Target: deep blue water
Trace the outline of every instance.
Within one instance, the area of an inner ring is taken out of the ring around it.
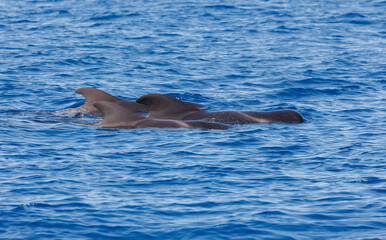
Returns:
[[[347,0],[251,1],[247,0],[219,1],[104,1],[100,0],[70,1],[22,1],[2,0],[0,7],[0,239],[386,239],[386,2],[381,0]],[[54,114],[48,112],[82,105],[84,98],[74,93],[75,89],[88,86],[98,88],[131,101],[146,93],[161,93],[206,105],[212,110],[267,111],[286,108],[299,111],[308,121],[302,124],[263,124],[237,125],[227,131],[178,129],[102,129],[92,125],[99,120],[89,116]]]

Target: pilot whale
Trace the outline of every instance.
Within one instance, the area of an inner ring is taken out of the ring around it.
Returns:
[[[94,107],[103,114],[103,120],[95,125],[105,128],[147,128],[151,127],[156,128],[189,128],[212,129],[228,129],[228,126],[223,124],[218,123],[214,123],[203,121],[188,121],[176,120],[154,119],[146,118],[129,110],[122,106],[116,103],[105,101],[99,101],[94,103]]]
[[[115,103],[121,106],[134,112],[143,113],[148,113],[148,107],[142,104],[137,103],[134,101],[130,101],[124,100],[109,94],[99,89],[90,87],[84,87],[76,90],[75,93],[83,95],[85,98],[85,103],[77,108],[70,108],[58,111],[55,113],[67,113],[71,114],[80,113],[86,113],[90,115],[97,115],[101,113],[94,107],[94,103],[98,101],[106,101]]]
[[[135,101],[146,106],[147,106],[150,111],[147,118],[164,119],[187,120],[208,120],[217,122],[230,124],[233,123],[243,124],[252,123],[271,123],[275,122],[294,123],[301,123],[305,121],[301,114],[293,110],[280,110],[268,112],[238,111],[226,111],[212,112],[201,109],[194,106],[185,104],[183,101],[167,95],[154,93],[141,96]]]
[[[118,104],[123,107],[134,112],[145,114],[149,111],[148,107],[142,104],[138,103],[134,101],[127,101],[107,93],[99,89],[90,87],[84,87],[76,90],[74,92],[84,96],[85,100],[84,104],[76,108],[69,108],[57,111],[54,113],[67,113],[71,114],[80,113],[86,113],[90,115],[100,115],[101,113],[94,107],[94,103],[98,101],[105,101],[112,102]]]
[[[137,101],[128,101],[109,94],[99,89],[91,87],[84,87],[76,90],[75,93],[83,95],[85,99],[85,103],[77,108],[70,108],[62,110],[57,111],[54,113],[67,113],[71,114],[80,113],[85,113],[91,115],[100,115],[101,113],[94,107],[94,103],[98,101],[106,101],[115,103],[131,111],[142,114],[145,114],[149,112],[148,106],[135,102]],[[183,102],[188,106],[198,108],[202,108],[202,105],[190,102]]]

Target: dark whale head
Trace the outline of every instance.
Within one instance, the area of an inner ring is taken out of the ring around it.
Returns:
[[[177,119],[182,119],[181,115],[183,116],[191,112],[195,112],[202,111],[202,105],[194,103],[182,101],[176,98],[167,95],[161,94],[152,93],[152,94],[143,95],[136,100],[137,103],[143,104],[147,106],[150,110],[148,118],[155,118],[166,119],[170,118]]]

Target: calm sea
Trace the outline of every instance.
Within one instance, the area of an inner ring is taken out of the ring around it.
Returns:
[[[174,0],[133,1],[71,0],[1,0],[0,5],[0,239],[250,239],[386,239],[386,2],[381,0],[349,0],[345,1],[319,0],[228,0],[198,1]],[[83,97],[73,92],[79,87],[95,87],[130,101],[148,93],[161,93],[206,105],[211,110],[270,111],[280,109],[292,109],[300,112],[308,121],[302,124],[265,124],[235,125],[229,130],[153,129],[102,129],[92,125],[101,119],[85,115],[49,114],[53,111],[83,105]]]

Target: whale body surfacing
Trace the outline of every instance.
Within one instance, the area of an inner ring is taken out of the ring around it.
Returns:
[[[132,112],[123,107],[116,103],[105,101],[99,101],[94,103],[94,107],[103,114],[103,120],[95,125],[105,128],[146,128],[150,127],[157,128],[189,128],[212,129],[228,129],[228,126],[218,123],[214,123],[202,121],[188,121],[174,120],[156,119],[152,119],[146,118],[138,114]]]
[[[148,94],[140,97],[136,100],[136,102],[147,106],[150,111],[147,118],[168,119],[185,120],[195,120],[210,119],[210,120],[222,123],[238,123],[242,124],[253,123],[271,123],[275,122],[294,123],[300,123],[305,121],[301,114],[293,110],[280,110],[268,112],[238,111],[227,111],[211,112],[192,106],[188,106],[185,102],[170,96],[162,94]]]
[[[76,90],[75,93],[83,95],[85,98],[85,103],[77,108],[70,108],[55,112],[58,113],[68,113],[72,114],[79,113],[86,113],[90,115],[97,115],[101,113],[94,107],[94,103],[98,101],[106,101],[115,103],[131,111],[144,114],[148,112],[148,107],[142,104],[137,103],[134,101],[130,101],[124,100],[109,94],[99,89],[94,88],[90,87],[84,87]]]

